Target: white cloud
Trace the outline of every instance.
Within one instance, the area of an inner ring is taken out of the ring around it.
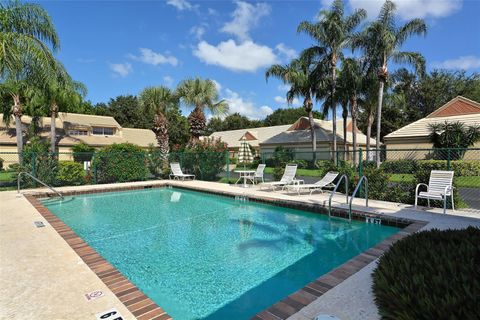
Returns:
[[[140,52],[140,56],[137,56],[130,54],[129,57],[134,60],[141,61],[141,62],[153,65],[168,64],[175,66],[179,63],[176,57],[170,55],[170,56],[157,53],[152,50],[148,48],[141,48],[139,50]]]
[[[201,40],[202,38],[205,33],[206,29],[206,25],[204,24],[200,24],[202,25],[194,26],[190,29],[190,34],[194,35],[196,39]]]
[[[186,10],[192,10],[196,7],[189,2],[185,0],[168,0],[167,3],[169,5],[173,6],[179,10],[181,11]]]
[[[287,46],[283,43],[279,43],[275,48],[286,60],[290,60],[295,58],[299,55],[298,54],[294,49]]]
[[[469,56],[462,56],[458,58],[454,59],[445,60],[445,61],[437,63],[434,63],[434,67],[440,68],[451,69],[456,69],[467,70],[471,69],[480,68],[480,57],[472,55],[467,55]]]
[[[278,85],[277,89],[279,90],[277,91],[285,92],[285,93],[290,90],[290,88],[291,86],[287,84],[281,84],[279,85]]]
[[[174,79],[170,76],[166,75],[168,76],[164,76],[163,79],[163,80],[166,85],[167,86],[169,87],[173,85]]]
[[[230,39],[220,43],[216,46],[210,44],[205,41],[201,41],[197,46],[193,53],[194,55],[207,64],[220,66],[233,71],[240,71],[253,72],[262,67],[268,66],[277,62],[277,58],[272,49],[267,46],[260,45],[250,41],[246,41],[238,45],[234,40]]]
[[[109,65],[111,70],[115,73],[114,74],[121,77],[125,77],[133,71],[133,69],[130,63],[117,63],[119,64],[114,63],[110,63]]]
[[[404,19],[421,18],[425,18],[429,17],[434,18],[441,18],[452,14],[458,11],[462,6],[463,0],[400,0],[395,2],[397,6],[397,12],[400,17]],[[350,7],[356,8],[363,8],[367,10],[369,17],[376,17],[385,0],[349,0]],[[321,2],[325,5],[329,2],[325,0]]]
[[[225,99],[226,99],[229,105],[229,109],[230,113],[238,113],[252,119],[262,119],[274,111],[268,106],[264,106],[256,107],[253,102],[244,100],[238,93],[231,90],[227,88],[225,91],[226,95]]]
[[[275,96],[274,99],[275,102],[282,104],[288,104],[288,103],[285,97],[279,96]],[[300,102],[298,98],[294,98],[291,104],[291,105],[295,106],[300,104]]]
[[[258,25],[260,18],[269,14],[271,10],[271,8],[268,4],[264,3],[257,3],[254,5],[246,2],[240,1],[236,1],[236,8],[232,14],[233,20],[227,23],[222,27],[221,31],[234,35],[241,41],[249,40],[250,38],[249,33],[250,29]]]
[[[217,91],[220,92],[222,88],[222,85],[217,81],[212,79],[211,81],[213,82],[215,86]]]

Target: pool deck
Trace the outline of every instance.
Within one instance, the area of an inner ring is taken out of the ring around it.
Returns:
[[[118,297],[115,289],[110,289],[73,249],[66,238],[61,236],[32,203],[24,196],[18,196],[15,190],[0,192],[0,319],[95,319],[96,314],[115,307],[122,315],[124,319],[135,319],[134,313],[139,319],[168,319],[168,315],[144,309],[148,302],[135,303],[127,308]],[[331,314],[343,319],[379,319],[371,290],[371,274],[378,260],[374,257],[367,265],[318,297],[310,297],[309,303],[299,304],[296,309],[280,317],[265,310],[258,319],[278,319],[285,318],[301,320],[312,319],[318,314]],[[262,191],[257,188],[242,188],[218,183],[199,181],[148,181],[117,184],[57,188],[62,192],[89,193],[121,188],[126,189],[170,185],[211,192],[250,197],[272,202],[295,205],[328,205],[329,193],[308,195],[287,194],[283,192]],[[386,202],[370,200],[368,209],[363,206],[365,202],[361,199],[354,199],[353,209],[386,216],[424,221],[422,230],[432,229],[464,228],[471,225],[480,227],[480,213],[457,210],[444,215],[441,209],[424,209],[414,210],[412,206]],[[347,208],[344,197],[335,195],[332,207],[343,209]],[[104,296],[88,302],[84,294],[97,290],[104,291]],[[46,189],[22,190],[26,194],[45,193]],[[47,227],[38,228],[34,227],[34,221],[43,221]],[[140,316],[137,310],[144,310]]]

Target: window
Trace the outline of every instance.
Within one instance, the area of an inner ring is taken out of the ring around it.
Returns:
[[[102,127],[93,127],[92,133],[94,134],[92,135],[114,135],[114,128]]]
[[[69,130],[69,135],[88,135],[88,131],[84,130]]]

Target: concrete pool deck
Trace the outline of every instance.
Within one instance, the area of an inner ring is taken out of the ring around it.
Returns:
[[[62,238],[46,221],[34,206],[23,196],[18,197],[16,191],[0,192],[0,280],[2,285],[0,291],[0,318],[17,319],[33,318],[38,319],[95,319],[95,314],[115,307],[127,320],[136,318],[103,282],[82,260]],[[322,295],[290,317],[290,319],[311,319],[319,313],[331,314],[343,319],[379,319],[371,291],[371,273],[376,263],[376,259],[362,269]],[[82,192],[103,191],[113,188],[120,188],[171,185],[205,191],[258,198],[297,204],[304,203],[327,205],[329,193],[299,196],[282,192],[261,191],[256,188],[242,188],[218,183],[199,181],[147,181],[130,183],[57,188],[62,192]],[[456,211],[445,215],[441,213],[441,209],[423,210],[414,210],[411,206],[370,200],[368,209],[363,208],[364,200],[354,198],[354,209],[376,213],[394,217],[425,221],[424,229],[464,228],[471,225],[480,227],[480,215],[473,212]],[[88,302],[83,295],[94,290],[101,290],[106,294],[102,297]],[[336,208],[346,209],[344,196],[336,195],[332,204]],[[23,190],[24,193],[40,193],[48,191],[43,189]],[[47,227],[39,228],[34,227],[34,221],[43,221]],[[268,319],[279,319],[272,314]]]

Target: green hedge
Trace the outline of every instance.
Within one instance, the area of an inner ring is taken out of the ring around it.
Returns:
[[[2,158],[0,158],[0,171],[4,171],[3,170],[4,159]]]
[[[77,185],[81,185],[86,183],[86,176],[84,168],[83,170],[83,165],[77,162],[71,161],[60,161],[57,174],[57,185],[73,186]]]
[[[98,151],[93,158],[93,163],[96,173],[96,179],[97,183],[110,183],[117,182],[138,181],[145,180],[147,175],[147,169],[145,152],[138,146],[128,143],[122,144],[113,144]]]
[[[434,170],[448,170],[448,162],[445,160],[389,160],[382,163],[381,168],[388,173],[407,173],[409,174],[414,173],[418,170],[425,170],[429,171]],[[455,161],[450,161],[450,170],[455,171],[455,176],[480,176],[480,160],[457,160]]]
[[[378,266],[373,275],[373,290],[375,297],[375,301],[382,319],[478,319],[480,314],[480,228],[469,227],[463,230],[450,230],[444,231],[434,230],[416,233],[396,243],[380,258]]]

